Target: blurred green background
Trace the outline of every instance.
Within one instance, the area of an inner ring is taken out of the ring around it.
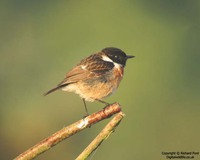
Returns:
[[[0,159],[12,159],[22,152],[56,131],[80,119],[85,113],[82,101],[78,96],[72,93],[66,93],[59,91],[46,97],[41,95],[61,81],[65,74],[69,70],[83,58],[105,47],[112,46],[120,48],[129,54],[137,57],[128,61],[125,71],[125,76],[117,92],[104,100],[108,102],[118,101],[123,107],[123,112],[127,115],[114,134],[100,146],[92,159],[98,160],[107,159],[125,160],[134,159],[140,160],[147,159],[151,160],[166,159],[160,152],[167,151],[200,151],[200,143],[199,139],[200,131],[200,15],[200,5],[199,0],[151,0],[123,0],[98,1],[86,0],[82,1],[62,0],[57,1],[49,0],[36,0],[32,1],[18,0],[1,0],[0,5],[0,114]],[[75,159],[79,154],[110,120],[106,120],[68,139],[36,158],[40,160],[44,159],[53,160]],[[97,102],[87,104],[90,113],[100,110],[103,106]]]

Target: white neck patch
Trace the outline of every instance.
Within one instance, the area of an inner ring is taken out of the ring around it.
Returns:
[[[102,60],[109,62],[115,63],[112,61],[114,60],[111,60],[108,56],[104,55],[102,55]]]
[[[122,65],[115,62],[113,62],[114,61],[107,56],[106,55],[102,55],[102,60],[109,62],[111,62],[115,65],[116,68],[120,68]]]

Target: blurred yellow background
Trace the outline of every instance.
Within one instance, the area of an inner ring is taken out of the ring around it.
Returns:
[[[99,160],[105,159],[126,160],[134,159],[141,160],[146,159],[150,160],[167,159],[162,155],[162,151],[200,151],[200,143],[199,139],[200,131],[200,29],[200,4],[198,0],[177,0],[173,1],[159,0],[128,0],[122,1],[110,0],[94,1],[90,0],[78,1],[67,0],[69,1],[37,0],[32,1],[18,0],[1,0],[0,15],[1,20],[0,29],[0,110],[0,159],[12,159],[47,136],[83,117],[85,113],[82,100],[75,94],[58,91],[46,97],[41,95],[56,85],[62,80],[65,74],[69,70],[82,59],[95,52],[109,46],[117,47],[123,50],[128,54],[136,56],[136,58],[129,60],[125,69],[125,76],[119,88],[115,94],[103,100],[110,102],[119,102],[123,107],[123,112],[127,115],[114,134],[102,144],[92,159]],[[100,131],[109,120],[106,120],[68,139],[35,159],[41,160],[45,159],[52,160],[74,159]],[[100,110],[105,106],[97,102],[87,104],[90,113]]]

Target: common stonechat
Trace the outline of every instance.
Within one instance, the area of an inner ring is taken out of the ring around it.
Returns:
[[[85,101],[92,101],[96,100],[105,104],[109,106],[109,103],[102,101],[102,99],[112,94],[118,88],[119,84],[123,77],[124,72],[124,68],[126,64],[127,59],[135,57],[133,56],[127,55],[120,49],[112,47],[108,47],[103,49],[99,52],[95,53],[84,59],[67,73],[63,81],[62,81],[54,88],[45,93],[44,95],[47,95],[59,89],[70,92],[74,92],[80,96],[83,100],[86,111],[88,115],[88,113]]]

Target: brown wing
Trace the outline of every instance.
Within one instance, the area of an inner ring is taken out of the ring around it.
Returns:
[[[75,67],[70,71],[69,71],[64,79],[59,85],[74,83],[75,83],[80,80],[85,80],[87,79],[96,77],[101,75],[110,70],[114,67],[114,64],[111,62],[107,62],[102,60],[100,52],[99,54],[94,54],[85,59],[84,59]]]
[[[84,69],[80,66],[76,66],[76,67],[69,71],[64,79],[59,85],[61,85],[75,83],[80,80],[83,80],[89,78],[92,74],[89,70],[85,69]]]
[[[106,72],[110,71],[114,66],[115,65],[111,62],[103,61],[101,58],[101,53],[97,53],[92,55],[87,58],[82,60],[79,64],[67,73],[63,81],[57,85],[58,86],[43,94],[46,95],[68,85],[72,83],[75,83],[81,80],[84,80],[94,78],[100,76]]]
[[[82,66],[77,65],[77,66],[73,68],[73,69],[69,71],[63,81],[60,82],[57,86],[43,94],[45,95],[45,96],[53,92],[66,86],[72,83],[74,83],[83,78],[88,76],[91,73],[87,71],[86,71],[82,68],[80,67]]]

